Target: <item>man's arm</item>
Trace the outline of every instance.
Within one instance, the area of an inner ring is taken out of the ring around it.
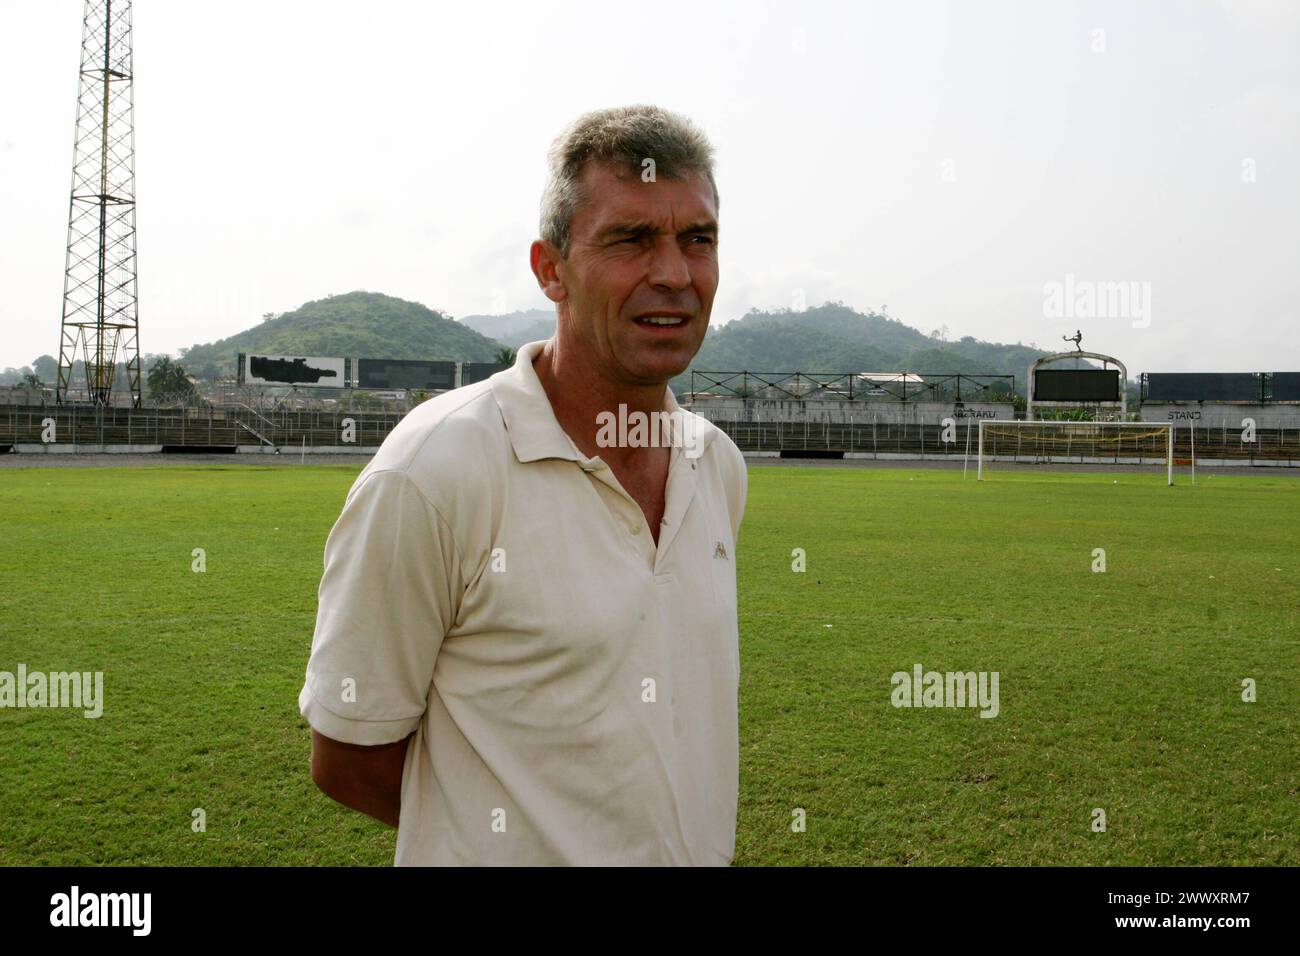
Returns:
[[[372,817],[392,827],[398,827],[402,777],[409,736],[395,743],[370,746],[355,745],[337,741],[312,730],[311,765],[312,780],[324,793],[343,805]]]
[[[398,825],[402,776],[410,735],[418,728],[427,704],[441,640],[454,623],[465,588],[452,530],[406,472],[381,469],[363,473],[351,490],[326,543],[316,624],[305,682],[299,697],[299,712],[312,730],[311,776],[318,788],[337,802],[393,826]]]

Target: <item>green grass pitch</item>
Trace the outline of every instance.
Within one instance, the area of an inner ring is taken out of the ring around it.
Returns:
[[[1289,475],[1206,476],[1168,488],[1153,474],[1002,473],[980,484],[951,470],[754,467],[738,553],[741,635],[741,772],[736,864],[1229,864],[1300,864],[1300,547],[1300,481]],[[0,708],[0,864],[304,865],[392,863],[395,832],[331,802],[309,781],[307,728],[295,709],[311,638],[324,539],[360,466],[178,466],[14,469],[0,474],[0,669],[104,671],[105,713],[96,721],[69,710]],[[920,663],[926,670],[999,672],[999,714],[988,720],[972,709],[892,707],[890,675]],[[206,549],[207,573],[191,572],[192,549]],[[807,572],[791,571],[795,548],[806,551]],[[1105,548],[1106,573],[1092,572],[1095,548]],[[1242,701],[1244,678],[1256,681],[1257,701]],[[1095,808],[1106,811],[1106,832],[1092,831]],[[796,808],[806,811],[806,832],[791,830]],[[206,814],[206,833],[191,829],[196,807]]]

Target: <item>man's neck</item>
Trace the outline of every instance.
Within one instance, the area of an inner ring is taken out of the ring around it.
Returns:
[[[547,342],[532,364],[550,402],[557,421],[582,452],[589,457],[600,457],[612,466],[634,462],[653,449],[642,448],[602,447],[597,444],[598,415],[607,411],[619,417],[619,405],[625,405],[628,413],[639,411],[648,414],[665,410],[666,383],[646,385],[618,385],[594,373],[589,363],[582,362],[572,350],[567,350],[557,336]]]

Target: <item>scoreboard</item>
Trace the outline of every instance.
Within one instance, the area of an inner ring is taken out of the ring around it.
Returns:
[[[1262,398],[1262,376],[1258,373],[1146,373],[1144,400],[1157,402],[1168,401],[1214,401],[1259,402]]]
[[[1274,372],[1271,376],[1271,397],[1273,401],[1300,401],[1300,372]]]
[[[1033,400],[1037,402],[1116,402],[1121,400],[1120,372],[1116,369],[1040,369],[1034,373],[1033,390]]]
[[[448,361],[398,360],[392,359],[359,359],[356,363],[356,387],[363,389],[402,389],[449,390],[455,386],[455,362]]]

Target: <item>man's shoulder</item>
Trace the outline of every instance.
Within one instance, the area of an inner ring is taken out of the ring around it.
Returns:
[[[748,491],[748,471],[744,455],[726,431],[701,416],[686,412],[696,420],[687,428],[694,427],[696,439],[702,447],[703,468],[712,476],[709,480],[716,493],[725,497],[725,505],[729,514],[733,537],[738,530],[744,512]]]
[[[711,456],[719,469],[726,477],[735,481],[744,481],[746,477],[746,466],[743,454],[728,433],[706,418],[683,408],[682,413],[693,419],[692,426],[696,440],[703,446],[705,455]]]
[[[489,381],[483,381],[441,394],[422,403],[402,418],[389,434],[364,471],[397,471],[406,474],[429,499],[436,502],[450,491],[460,477],[484,480],[484,466],[501,459],[501,453],[509,450],[508,436]]]

